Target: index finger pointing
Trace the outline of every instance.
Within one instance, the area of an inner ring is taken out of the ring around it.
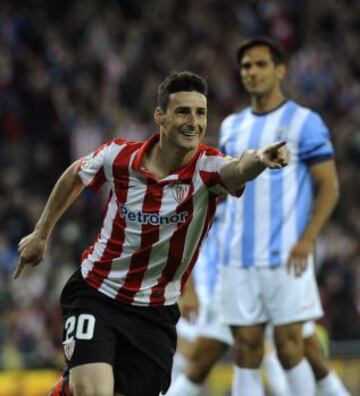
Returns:
[[[282,147],[287,144],[287,142],[283,140],[281,141],[279,141],[273,144],[273,147],[277,149],[281,147]]]
[[[25,265],[25,263],[21,260],[20,260],[17,265],[13,274],[13,279],[16,279],[21,273]]]

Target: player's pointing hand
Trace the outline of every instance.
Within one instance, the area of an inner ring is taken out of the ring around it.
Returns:
[[[280,141],[273,144],[264,147],[258,150],[259,161],[271,169],[280,169],[284,167],[289,164],[290,158],[290,152],[286,146],[286,141]]]
[[[43,259],[46,247],[47,241],[39,237],[39,236],[35,230],[34,232],[21,239],[18,246],[18,251],[20,255],[18,263],[14,272],[13,277],[15,279],[20,275],[26,265],[30,265],[34,267],[40,263]]]

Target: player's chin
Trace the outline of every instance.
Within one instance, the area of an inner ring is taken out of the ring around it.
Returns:
[[[179,136],[178,143],[184,148],[186,148],[190,150],[193,149],[197,148],[199,146],[201,139],[200,140],[200,135],[186,135],[182,134]]]

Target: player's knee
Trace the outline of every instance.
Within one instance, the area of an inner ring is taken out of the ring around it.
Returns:
[[[304,356],[304,344],[302,334],[302,328],[301,324],[293,324],[275,328],[274,335],[274,339],[279,359],[282,364],[284,368],[290,368],[297,364]]]
[[[236,342],[234,349],[235,362],[238,366],[243,367],[255,368],[260,367],[263,358],[264,352],[264,345],[261,341],[254,339],[249,338],[246,340],[240,341],[240,340]]]
[[[304,356],[304,350],[303,348],[302,337],[290,336],[282,339],[276,343],[278,357],[283,367],[287,369],[292,367],[299,363]]]
[[[187,377],[193,382],[199,384],[203,383],[206,379],[213,366],[216,362],[217,359],[211,359],[211,355],[196,353],[192,353],[189,360],[188,365],[185,372]]]

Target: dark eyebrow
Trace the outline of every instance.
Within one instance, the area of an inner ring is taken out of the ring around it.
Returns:
[[[251,63],[252,62],[247,62],[249,61],[245,62],[242,62],[240,66],[242,67],[240,68],[245,68],[250,67]]]
[[[267,64],[271,61],[267,59],[260,59],[258,60],[253,62],[247,61],[241,63],[240,67],[243,68],[248,68],[253,64],[262,66]]]
[[[188,106],[179,106],[175,108],[175,111],[181,111],[188,110],[191,108]]]
[[[175,108],[175,110],[176,112],[181,111],[187,111],[192,109],[188,106],[179,106]],[[206,112],[206,107],[198,107],[197,106],[196,111],[199,111]]]

